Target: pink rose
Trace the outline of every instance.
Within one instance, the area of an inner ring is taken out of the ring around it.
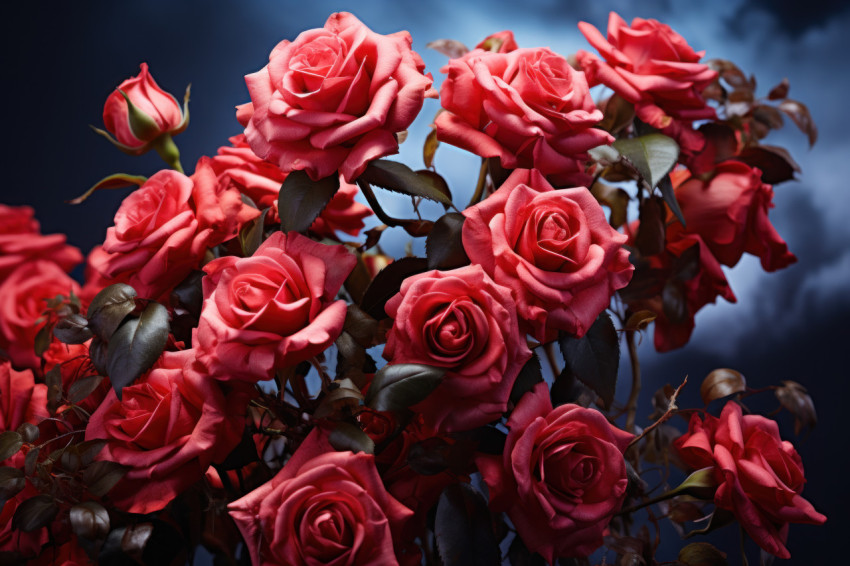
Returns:
[[[480,203],[464,211],[463,246],[471,261],[481,265],[497,284],[510,288],[514,294],[521,327],[542,341],[552,340],[559,329],[581,337],[607,306],[613,293],[627,284],[633,271],[627,251],[621,248],[627,237],[610,227],[598,202],[585,187],[555,190],[537,170],[516,170],[495,193]]]
[[[489,489],[491,510],[506,512],[528,548],[555,564],[558,557],[587,556],[602,545],[604,532],[611,518],[621,508],[628,482],[623,454],[633,437],[610,424],[600,412],[570,404],[559,406],[553,410],[546,384],[541,382],[516,405],[507,424],[510,429],[502,456],[477,455],[476,462]]]
[[[407,31],[385,36],[374,33],[350,13],[335,13],[330,16],[324,28],[305,31],[293,41],[284,40],[273,49],[266,67],[246,77],[252,106],[240,109],[238,116],[246,127],[245,133],[250,146],[259,157],[277,163],[283,171],[305,170],[314,181],[339,171],[346,182],[353,182],[363,171],[370,160],[398,152],[396,133],[406,130],[421,109],[425,97],[434,96],[431,76],[423,74],[424,64],[418,54],[411,50],[412,41]]]
[[[199,359],[217,379],[255,382],[272,378],[275,369],[296,364],[312,357],[326,349],[340,335],[346,314],[346,302],[335,298],[345,279],[354,267],[357,259],[342,246],[330,246],[318,243],[294,232],[286,234],[277,232],[270,237],[249,258],[223,257],[206,264],[203,284],[204,302],[194,342],[197,346]]]
[[[114,135],[118,142],[130,148],[142,148],[163,134],[176,134],[182,132],[188,124],[179,103],[171,94],[163,90],[158,86],[149,72],[147,63],[141,63],[140,74],[121,83],[107,99],[103,110],[103,120],[107,130]],[[132,103],[148,120],[149,126],[139,131],[132,128],[127,101],[119,90],[124,92]]]
[[[520,332],[510,289],[494,283],[480,266],[475,265],[445,272],[433,271],[409,277],[403,282],[399,293],[386,302],[386,312],[394,320],[382,355],[392,363],[417,363],[446,368],[447,372],[441,384],[428,398],[414,406],[415,411],[423,414],[426,425],[441,431],[469,430],[497,419],[505,412],[512,387],[518,373],[531,356],[524,335]]]
[[[38,221],[33,218],[34,212],[30,207],[12,207],[0,204],[0,281],[4,280],[17,267],[23,263],[38,259],[51,260],[67,273],[83,260],[79,249],[66,243],[66,236],[61,234],[41,235]]]
[[[593,128],[603,117],[591,98],[584,74],[573,69],[565,58],[544,48],[514,50],[508,53],[497,53],[475,50],[450,61],[441,71],[448,75],[441,88],[441,101],[445,111],[438,116],[435,122],[438,139],[484,157],[499,157],[504,169],[535,168],[551,178],[555,184],[586,184],[590,178],[583,172],[587,149],[612,142],[613,138],[602,130]]]
[[[121,401],[112,390],[92,416],[86,428],[85,440],[102,439],[108,441],[96,459],[116,462],[131,469],[108,494],[118,508],[133,513],[148,513],[160,510],[179,494],[202,477],[211,463],[222,461],[240,441],[245,424],[244,416],[247,397],[238,391],[225,395],[219,384],[194,364],[195,352],[191,350],[175,352],[166,351],[150,372],[131,385],[123,388]]]
[[[518,46],[514,38],[513,32],[509,30],[505,30],[490,35],[480,42],[475,48],[499,53],[506,53],[517,50]]]
[[[781,440],[776,422],[759,415],[743,415],[741,405],[729,400],[724,407],[719,419],[707,414],[702,419],[699,413],[694,413],[691,418],[688,432],[673,442],[683,462],[695,470],[713,466],[718,487],[714,499],[715,506],[733,512],[741,525],[755,542],[768,552],[784,559],[791,558],[785,545],[790,523],[823,524],[827,518],[816,511],[810,503],[800,496],[805,480],[801,459],[791,443]]]

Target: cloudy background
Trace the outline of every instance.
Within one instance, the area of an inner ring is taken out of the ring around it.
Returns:
[[[139,62],[147,61],[159,85],[181,98],[186,84],[192,82],[191,126],[177,139],[188,171],[200,155],[211,155],[239,130],[232,107],[248,99],[242,76],[263,66],[273,45],[308,28],[320,27],[331,11],[350,10],[379,34],[407,29],[438,83],[445,57],[424,47],[431,39],[455,38],[471,46],[490,33],[510,27],[521,47],[546,46],[565,55],[587,47],[575,24],[582,19],[604,30],[610,9],[627,19],[652,16],[670,25],[708,58],[729,58],[757,78],[762,96],[785,76],[791,81],[790,96],[809,105],[821,135],[813,151],[790,121],[765,142],[787,147],[804,170],[798,180],[777,186],[771,219],[800,262],[780,273],[764,274],[755,258],[747,257],[727,274],[739,302],[706,307],[700,314],[691,344],[676,352],[658,356],[647,338],[641,350],[646,392],[642,408],[655,388],[691,376],[684,404],[698,405],[698,382],[714,367],[734,367],[745,374],[751,387],[763,387],[789,378],[807,385],[819,410],[820,424],[809,437],[795,442],[803,457],[810,483],[803,494],[830,518],[825,528],[793,526],[789,545],[795,563],[815,563],[836,556],[840,533],[847,527],[847,438],[844,406],[850,392],[848,365],[850,298],[850,187],[850,153],[845,106],[849,90],[850,4],[842,2],[748,1],[709,2],[564,0],[392,2],[269,1],[162,0],[142,2],[20,2],[6,6],[2,20],[4,165],[0,182],[0,203],[33,205],[45,233],[63,232],[85,252],[102,241],[125,191],[103,191],[76,208],[62,204],[105,176],[117,172],[150,175],[161,166],[155,154],[133,159],[120,153],[88,129],[89,123],[100,127],[103,100],[117,84],[138,72]],[[443,145],[438,151],[436,166],[447,177],[458,202],[464,202],[477,176],[477,159]],[[421,167],[421,145],[437,104],[430,103],[412,129],[399,159],[416,168]],[[784,436],[794,436],[789,419],[780,419]],[[406,240],[399,234],[393,249],[402,250]],[[769,411],[775,404],[769,398],[761,403]],[[726,545],[734,560],[736,547]]]

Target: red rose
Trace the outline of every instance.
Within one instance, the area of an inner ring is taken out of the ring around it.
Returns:
[[[494,283],[479,265],[444,272],[433,271],[406,278],[398,294],[387,301],[385,311],[394,320],[382,355],[392,363],[417,363],[446,368],[448,373],[433,394],[413,408],[422,414],[427,425],[441,431],[469,430],[499,418],[506,409],[511,389],[520,370],[531,355],[524,335],[520,332],[516,316],[516,308],[509,289]]]
[[[241,225],[259,215],[258,211],[243,204],[239,193],[236,189],[220,187],[207,158],[202,158],[198,163],[195,174],[190,177],[173,170],[163,170],[155,174],[123,201],[114,219],[115,226],[108,229],[103,251],[108,253],[94,255],[90,258],[94,268],[107,278],[131,285],[142,298],[161,299],[194,270],[198,268],[208,248],[236,236]]]
[[[479,43],[475,48],[500,53],[506,53],[517,50],[518,46],[514,38],[513,32],[509,30],[505,30],[490,35]]]
[[[37,259],[50,260],[67,272],[83,260],[78,248],[66,244],[66,236],[61,234],[41,235],[38,221],[33,218],[34,212],[31,207],[12,207],[0,204],[0,281],[4,280],[17,267],[23,263]]]
[[[47,300],[60,295],[67,297],[72,293],[79,294],[79,285],[64,272],[59,266],[52,262],[40,259],[20,265],[0,284],[0,350],[4,350],[15,367],[39,370],[40,362],[34,351],[36,335],[45,324],[40,321],[43,312],[47,309]]]
[[[164,133],[175,134],[182,132],[189,123],[176,99],[158,86],[149,72],[147,63],[141,63],[140,74],[121,83],[107,99],[103,110],[103,120],[107,130],[114,135],[118,142],[130,148],[141,148]],[[127,101],[119,91],[123,91],[132,103],[146,118],[146,128],[133,130],[131,123]]]
[[[516,170],[495,193],[482,202],[464,211],[463,240],[464,249],[473,263],[480,264],[495,282],[511,289],[516,300],[521,327],[542,341],[553,340],[556,330],[563,330],[580,337],[587,331],[601,311],[607,307],[613,293],[627,284],[634,270],[622,245],[628,238],[610,227],[599,204],[585,187],[555,190],[537,170]]]
[[[229,505],[230,513],[243,535],[255,566],[286,564],[294,566],[316,566],[326,564],[360,566],[375,564],[398,565],[397,551],[402,545],[401,533],[412,512],[388,494],[375,467],[374,456],[362,453],[324,451],[326,442],[318,443],[312,435],[302,445],[274,478],[247,495]]]
[[[553,410],[546,384],[541,382],[517,404],[507,424],[510,429],[502,456],[477,455],[476,462],[489,489],[491,510],[507,512],[519,535],[531,551],[539,553],[553,565],[559,557],[588,555],[603,544],[603,533],[612,516],[622,505],[628,481],[623,454],[633,436],[610,424],[600,412],[571,404],[559,406]]]
[[[78,540],[75,535],[72,539],[60,546],[51,545],[43,549],[37,559],[28,562],[28,566],[88,566],[95,563],[89,557],[79,544]]]
[[[438,116],[435,122],[438,139],[484,157],[499,157],[504,169],[535,168],[558,184],[586,184],[590,178],[583,172],[587,149],[612,142],[613,138],[601,129],[593,128],[603,117],[591,98],[584,74],[573,69],[565,58],[545,48],[518,49],[508,53],[497,53],[474,50],[460,58],[452,59],[441,71],[448,74],[441,88],[441,101],[445,111]]]
[[[312,357],[326,349],[340,335],[346,314],[346,302],[335,298],[345,279],[354,267],[357,259],[342,246],[330,246],[318,243],[294,232],[286,234],[277,232],[270,237],[249,258],[223,257],[206,264],[203,284],[204,302],[194,342],[198,348],[198,357],[217,379],[255,382],[272,378],[275,369],[296,364]]]
[[[122,401],[111,391],[92,416],[86,429],[85,440],[102,439],[108,441],[96,459],[117,462],[131,469],[108,494],[118,508],[133,513],[150,513],[161,509],[185,489],[202,477],[212,462],[221,462],[240,441],[244,427],[245,397],[237,392],[226,397],[218,384],[194,365],[195,350],[164,352],[152,370],[133,384],[122,389]]]
[[[19,529],[12,529],[13,518],[19,506],[25,501],[40,494],[28,481],[23,490],[7,500],[0,510],[0,556],[10,552],[4,558],[9,557],[9,564],[15,564],[15,554],[30,558],[37,556],[44,545],[52,538],[47,528],[42,527],[30,532],[24,532]]]
[[[696,413],[692,415],[687,433],[673,442],[684,463],[695,469],[714,467],[714,475],[718,485],[714,500],[716,506],[733,512],[744,529],[763,549],[783,559],[791,557],[785,546],[790,523],[822,524],[827,518],[815,510],[811,504],[800,496],[805,480],[801,459],[791,443],[781,440],[776,422],[759,415],[743,415],[740,405],[730,400],[724,407],[719,419],[707,414],[702,418]]]
[[[695,52],[682,37],[668,26],[653,19],[634,18],[630,27],[617,13],[610,12],[607,39],[591,24],[582,21],[577,25],[590,44],[598,50],[604,60],[582,50],[577,53],[577,58],[591,85],[603,84],[634,105],[640,119],[674,137],[687,152],[699,151],[704,143],[701,135],[691,129],[690,121],[717,118],[714,109],[707,105],[700,93],[718,74],[700,61],[705,52]]]
[[[369,161],[399,151],[395,133],[406,130],[421,109],[425,97],[434,96],[431,75],[423,75],[424,64],[418,54],[411,50],[412,41],[407,31],[385,36],[374,33],[350,13],[335,13],[330,16],[324,28],[305,31],[292,42],[284,40],[270,53],[269,64],[258,72],[245,76],[253,106],[240,109],[238,116],[246,127],[245,134],[252,149],[260,157],[279,164],[283,171],[305,170],[314,181],[339,172],[347,182],[352,182],[362,173]]]
[[[0,362],[0,432],[15,431],[21,424],[26,423],[38,424],[42,419],[49,416],[46,406],[46,384],[36,384],[32,371],[26,370],[19,372],[13,369],[9,362]]]
[[[219,182],[227,186],[232,183],[240,192],[250,198],[262,209],[267,207],[271,209],[266,218],[266,224],[279,223],[278,208],[278,199],[281,186],[287,176],[278,166],[258,158],[250,148],[244,136],[240,134],[229,139],[234,147],[220,147],[216,156],[211,159],[211,163],[218,177]],[[311,226],[310,230],[322,236],[335,237],[335,231],[339,230],[356,237],[364,226],[362,219],[373,214],[370,209],[354,200],[358,191],[357,187],[341,179],[339,190]]]
[[[720,263],[731,267],[737,264],[744,252],[759,256],[763,268],[767,271],[774,271],[785,267],[797,261],[771,223],[768,217],[768,210],[773,207],[773,191],[771,186],[762,182],[760,170],[736,161],[727,161],[717,165],[713,176],[707,182],[694,177],[677,186],[675,193],[686,222],[684,231],[699,235]]]

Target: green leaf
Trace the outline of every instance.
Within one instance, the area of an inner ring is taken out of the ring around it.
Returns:
[[[108,375],[119,400],[121,399],[121,390],[132,383],[152,366],[160,356],[167,342],[169,331],[169,318],[167,309],[158,303],[150,302],[140,318],[134,318],[126,322],[114,333],[109,342],[107,353]]]
[[[365,402],[367,406],[379,411],[389,411],[394,412],[401,411],[424,400],[440,383],[446,371],[444,368],[438,368],[421,364],[388,364],[379,370],[375,375],[369,388]]]
[[[107,494],[126,474],[129,469],[117,463],[109,461],[97,461],[88,466],[83,473],[83,483],[87,486],[89,493],[97,497],[101,497]]]
[[[82,203],[94,192],[101,189],[111,189],[122,188],[130,186],[141,186],[147,181],[147,177],[131,175],[122,173],[118,173],[103,178],[81,195],[66,202],[66,203],[74,205]]]
[[[270,208],[264,208],[259,216],[244,226],[240,232],[239,237],[242,253],[244,257],[250,257],[263,242],[265,220]]]
[[[652,133],[640,137],[616,140],[612,145],[639,173],[652,189],[656,187],[663,177],[669,173],[676,164],[679,154],[679,146],[672,138],[658,133]]]
[[[464,249],[462,239],[462,229],[465,219],[461,213],[447,213],[438,219],[426,239],[426,252],[429,269],[440,269],[447,270],[467,265],[470,261]]]
[[[482,495],[467,484],[458,483],[449,486],[442,493],[437,504],[434,530],[437,547],[444,566],[498,566],[501,562],[499,546],[491,525],[491,515],[487,508],[487,504]]]
[[[54,335],[57,339],[66,344],[82,344],[89,340],[93,335],[92,331],[88,327],[88,322],[86,318],[78,314],[71,314],[60,319],[57,323],[53,330]]]
[[[100,384],[103,381],[104,377],[99,375],[94,375],[81,378],[74,382],[68,389],[68,399],[71,403],[75,404],[87,398]]]
[[[676,198],[674,189],[669,175],[665,175],[659,185],[660,190],[664,201],[670,209],[682,226],[686,226],[686,222],[680,207]]]
[[[17,453],[23,445],[23,437],[18,432],[12,431],[7,431],[0,433],[0,462],[1,462],[11,457]]]
[[[31,532],[46,526],[50,524],[53,519],[58,513],[59,509],[52,496],[43,494],[39,494],[28,499],[19,504],[12,518],[12,528],[20,530],[24,532]]]
[[[5,502],[24,489],[26,481],[23,470],[15,467],[0,467],[0,508],[2,508]]]
[[[426,271],[428,267],[426,258],[405,257],[391,263],[379,272],[365,291],[360,306],[364,311],[377,320],[388,318],[384,308],[387,301],[398,292],[403,281],[408,277]]]
[[[311,180],[307,173],[303,171],[292,171],[287,176],[280,189],[278,200],[278,209],[281,220],[281,228],[283,232],[306,232],[335,194],[339,188],[339,176],[335,173],[328,177],[315,181]]]
[[[713,500],[717,489],[717,484],[714,467],[708,467],[696,471],[691,474],[676,488],[670,492],[679,495],[687,495],[698,499],[709,500]]]
[[[87,310],[88,326],[102,340],[109,341],[124,319],[128,315],[135,309],[136,305],[135,299],[137,294],[134,288],[124,283],[118,283],[109,286],[100,291],[93,299]]]
[[[608,313],[603,311],[583,337],[578,338],[564,334],[560,337],[559,342],[566,364],[566,368],[582,382],[599,395],[605,407],[610,408],[614,398],[619,360],[619,338]]]
[[[362,430],[358,427],[352,424],[345,422],[338,422],[334,428],[329,434],[328,439],[329,443],[338,451],[364,452],[368,454],[374,454],[375,445],[373,440]]]
[[[446,206],[452,206],[452,201],[437,185],[431,177],[418,174],[404,164],[388,160],[379,159],[370,162],[360,179],[382,188],[411,196],[416,196],[438,202]]]
[[[452,194],[447,182],[444,177],[432,170],[428,169],[416,170],[417,175],[426,177],[432,181],[435,188],[445,195],[449,202],[449,204],[443,203],[444,208],[447,210],[451,209]]]

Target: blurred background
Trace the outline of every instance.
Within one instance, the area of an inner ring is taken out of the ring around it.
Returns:
[[[793,440],[803,458],[809,482],[803,495],[830,519],[823,528],[793,525],[788,545],[795,564],[821,563],[839,557],[840,533],[848,525],[847,446],[842,416],[850,391],[848,344],[850,312],[850,142],[847,137],[846,98],[850,88],[850,69],[845,61],[850,47],[850,3],[837,1],[729,0],[724,3],[610,0],[438,1],[392,2],[169,0],[48,2],[32,1],[6,4],[2,21],[4,143],[0,203],[33,206],[44,233],[62,232],[85,253],[102,240],[115,212],[130,189],[99,192],[78,207],[64,204],[103,177],[118,172],[149,176],[162,167],[155,153],[136,158],[122,154],[88,128],[102,126],[103,101],[121,81],[137,74],[144,60],[160,86],[180,99],[187,84],[192,83],[191,124],[176,140],[188,173],[201,155],[212,155],[240,130],[233,107],[248,100],[243,76],[264,66],[272,48],[282,39],[293,39],[304,29],[321,27],[331,11],[351,11],[376,32],[387,34],[406,28],[438,84],[446,57],[425,47],[429,41],[452,37],[472,47],[490,33],[511,28],[520,47],[547,46],[564,56],[589,47],[575,25],[583,19],[604,32],[611,9],[629,21],[634,17],[655,18],[671,26],[707,58],[730,59],[757,78],[761,97],[786,76],[791,84],[789,96],[809,106],[821,135],[811,151],[804,135],[789,121],[764,142],[788,148],[803,170],[796,180],[777,186],[771,220],[800,262],[778,273],[764,273],[756,258],[748,256],[726,273],[739,303],[710,305],[699,313],[691,342],[683,349],[659,356],[648,334],[640,349],[644,380],[641,423],[646,426],[652,392],[666,383],[678,385],[686,374],[690,380],[680,407],[700,407],[699,382],[713,368],[730,367],[743,372],[752,388],[764,387],[790,378],[808,387],[817,407],[820,423],[809,435],[794,437],[792,420],[786,413],[779,417],[783,437]],[[448,180],[458,203],[466,203],[477,176],[479,159],[444,145],[438,149],[435,166]],[[439,103],[429,100],[396,158],[417,169],[422,167],[421,147]],[[398,257],[409,238],[399,231],[385,235],[381,245]],[[718,544],[737,563],[737,532],[722,536]],[[752,407],[771,412],[779,403],[768,393],[753,398]],[[673,560],[681,543],[667,539],[658,560]],[[622,360],[620,398],[628,394],[628,361]],[[389,213],[406,203],[386,197]],[[671,421],[685,431],[685,421]]]

